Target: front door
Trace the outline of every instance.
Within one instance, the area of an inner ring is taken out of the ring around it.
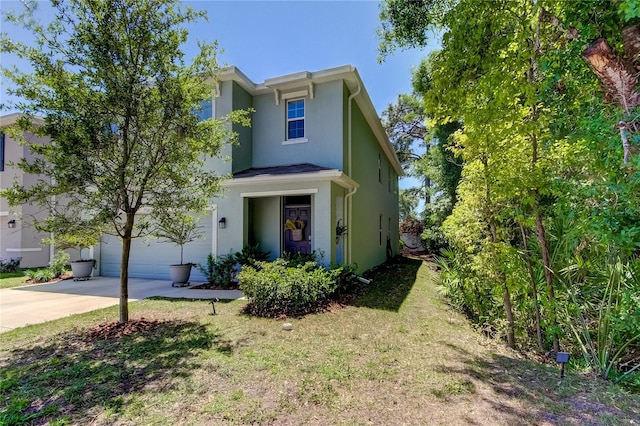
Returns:
[[[310,195],[303,197],[286,197],[284,209],[284,247],[286,252],[292,253],[299,252],[307,254],[311,254],[311,227],[312,225],[311,216]],[[302,202],[298,204],[287,204],[292,201]],[[303,202],[308,199],[308,204]],[[289,200],[294,198],[297,200]]]

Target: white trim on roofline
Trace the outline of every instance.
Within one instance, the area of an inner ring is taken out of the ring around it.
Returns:
[[[224,182],[222,186],[231,187],[235,187],[254,184],[272,184],[296,182],[309,182],[326,180],[330,180],[347,189],[358,188],[359,184],[339,170],[334,169],[315,172],[277,175],[264,175],[242,178],[235,178]]]
[[[42,250],[42,248],[7,248],[6,251],[9,252],[41,252]]]
[[[266,197],[279,196],[302,195],[316,194],[319,192],[318,188],[312,188],[308,189],[281,190],[262,191],[246,192],[241,193],[241,198],[251,198]]]

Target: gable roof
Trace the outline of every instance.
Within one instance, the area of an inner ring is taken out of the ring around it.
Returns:
[[[312,72],[304,71],[267,79],[262,83],[257,84],[252,81],[235,66],[225,68],[220,75],[220,81],[234,81],[252,96],[273,93],[277,96],[280,91],[303,87],[308,87],[313,94],[313,85],[330,81],[343,80],[351,93],[358,93],[354,98],[373,132],[381,148],[393,166],[398,177],[404,174],[394,150],[386,134],[376,111],[356,68],[350,65],[344,65],[338,67]]]

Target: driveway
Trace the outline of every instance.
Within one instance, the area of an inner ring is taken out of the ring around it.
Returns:
[[[119,278],[103,277],[94,277],[89,280],[76,282],[71,279],[49,284],[40,284],[17,287],[9,289],[0,289],[0,333],[30,324],[40,323],[64,317],[73,314],[86,312],[119,304],[119,291],[120,285]],[[239,290],[195,290],[188,287],[172,287],[170,282],[161,280],[129,279],[129,302],[155,296],[175,298],[205,299],[209,298],[230,299],[237,299],[243,296]]]

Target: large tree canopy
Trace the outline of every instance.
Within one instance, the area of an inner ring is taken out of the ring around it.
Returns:
[[[429,1],[385,0],[381,8],[381,56],[396,48],[426,46],[429,30],[442,31],[442,49],[432,55],[428,68],[417,74],[425,113],[438,125],[459,121],[463,127],[454,134],[451,149],[465,161],[455,209],[442,226],[450,246],[442,280],[454,302],[484,327],[504,336],[509,346],[516,346],[517,336],[537,335],[537,347],[542,351],[570,344],[590,352],[580,332],[571,340],[571,330],[587,330],[600,319],[594,300],[615,305],[607,311],[620,328],[608,329],[607,342],[592,352],[606,354],[615,348],[618,368],[629,354],[628,341],[638,341],[639,307],[623,307],[625,299],[638,296],[633,278],[629,278],[614,296],[606,292],[622,267],[628,277],[638,277],[640,241],[640,156],[634,154],[639,144],[638,70],[640,8],[635,0],[566,1],[562,0]],[[582,322],[571,320],[584,314]]]
[[[33,45],[2,35],[2,53],[15,55],[31,64],[33,72],[25,73],[15,67],[1,69],[8,82],[6,90],[18,100],[8,107],[18,107],[26,115],[18,124],[27,129],[32,115],[44,116],[46,122],[37,132],[51,137],[51,144],[30,146],[37,156],[34,161],[23,160],[19,166],[26,172],[41,176],[36,185],[28,187],[17,184],[3,193],[12,205],[28,202],[48,205],[52,215],[40,228],[64,234],[74,233],[74,226],[120,236],[123,243],[121,271],[121,299],[120,322],[128,321],[128,264],[132,239],[152,234],[163,219],[180,220],[184,212],[201,212],[208,206],[209,198],[218,193],[221,177],[205,166],[206,159],[217,155],[221,146],[233,138],[227,120],[247,120],[247,114],[237,113],[225,120],[199,120],[197,113],[203,102],[211,102],[218,69],[216,43],[200,44],[198,53],[188,65],[182,50],[188,34],[185,25],[206,16],[173,0],[53,0],[55,15],[47,25],[38,24],[37,2],[26,2],[24,14],[8,14],[7,19],[30,30],[36,39]]]

